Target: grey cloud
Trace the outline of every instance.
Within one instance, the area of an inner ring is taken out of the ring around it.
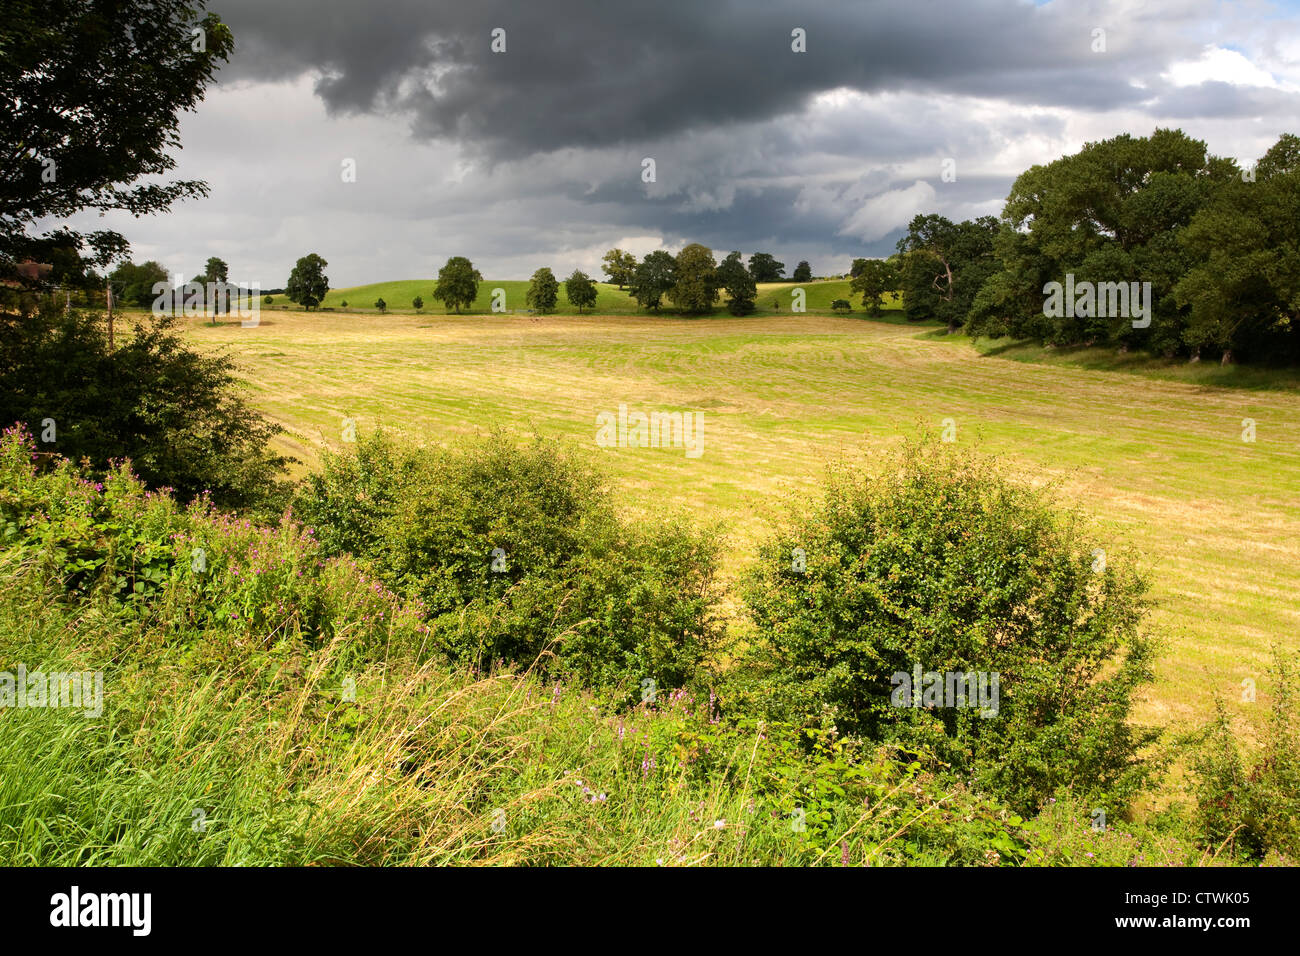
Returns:
[[[1146,35],[1140,45],[1118,33],[1105,56],[1090,51],[1090,32],[1097,16],[1059,4],[1039,8],[1017,0],[882,2],[705,2],[685,0],[593,4],[584,0],[521,3],[516,0],[356,2],[352,0],[228,0],[213,5],[235,32],[238,53],[222,77],[268,79],[319,70],[317,91],[331,110],[408,114],[415,136],[475,143],[499,159],[571,146],[594,147],[665,136],[692,129],[767,119],[800,111],[814,94],[834,89],[966,93],[1045,105],[1108,109],[1137,103],[1146,95],[1127,80],[1122,65],[1158,57],[1160,43]],[[494,27],[506,29],[507,53],[492,54],[489,35]],[[791,29],[806,29],[808,53],[791,53]],[[1172,35],[1166,40],[1190,54],[1197,47]]]

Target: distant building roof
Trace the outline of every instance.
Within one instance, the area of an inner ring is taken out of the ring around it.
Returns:
[[[49,275],[53,268],[52,264],[38,263],[31,261],[27,261],[16,264],[15,270],[20,279],[30,281],[39,280]],[[25,283],[6,278],[2,284],[12,287],[20,286]]]

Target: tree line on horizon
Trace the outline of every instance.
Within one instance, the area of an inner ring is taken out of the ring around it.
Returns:
[[[1252,166],[1207,153],[1206,144],[1176,129],[1158,129],[1149,137],[1120,136],[1086,145],[1080,152],[1028,169],[1015,180],[1000,219],[989,216],[956,223],[936,214],[915,216],[893,257],[863,266],[863,287],[897,286],[908,320],[937,319],[972,336],[1007,337],[1054,346],[1109,346],[1195,360],[1216,354],[1225,364],[1242,358],[1300,362],[1300,138],[1287,132]],[[1109,315],[1085,297],[1054,314],[1045,305],[1050,283],[1086,285],[1150,283],[1150,323],[1134,323],[1128,315]]]

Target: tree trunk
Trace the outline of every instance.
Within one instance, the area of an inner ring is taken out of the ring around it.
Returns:
[[[1231,349],[1225,349],[1221,361],[1221,365],[1228,365],[1235,364],[1235,360]]]

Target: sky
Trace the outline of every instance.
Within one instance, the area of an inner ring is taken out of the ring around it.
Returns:
[[[116,228],[131,240],[133,260],[155,259],[188,279],[214,254],[228,261],[231,281],[280,288],[297,258],[313,251],[326,258],[331,287],[433,276],[450,255],[467,255],[487,279],[522,279],[546,265],[562,277],[577,267],[599,277],[603,252],[617,246],[638,254],[700,241],[722,255],[770,251],[788,267],[809,259],[816,276],[845,273],[854,257],[888,255],[913,215],[934,212],[955,219],[998,214],[1017,173],[1101,139],[1179,126],[1218,154],[1253,162],[1284,132],[1300,133],[1300,3],[1196,0],[888,0],[653,0],[368,0],[209,0],[235,36],[236,50],[195,112],[184,117],[176,177],[206,180],[210,196],[175,204],[170,213],[135,219],[123,214],[72,220],[89,229]]]

